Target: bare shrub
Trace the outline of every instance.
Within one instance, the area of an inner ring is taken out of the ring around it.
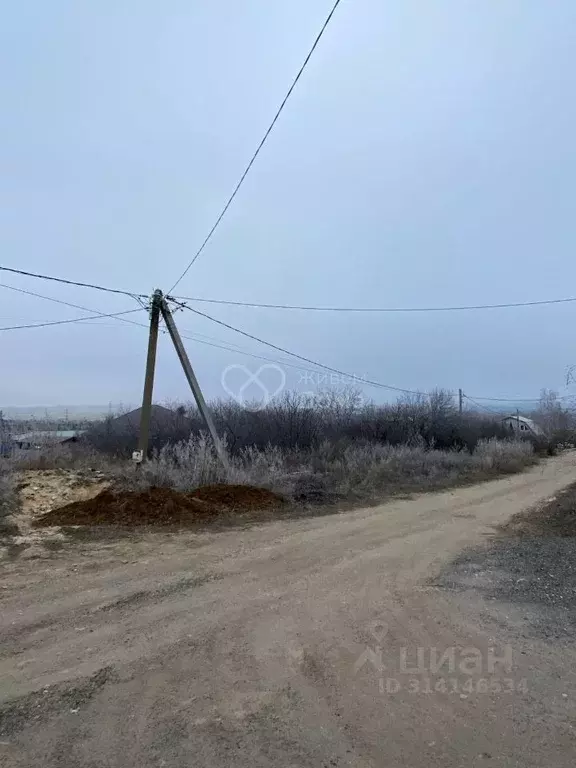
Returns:
[[[154,486],[159,487],[167,487],[183,491],[189,490],[208,483],[230,481],[215,452],[210,439],[203,433],[198,436],[191,436],[189,440],[167,445],[155,452],[150,460],[140,465],[128,464],[118,464],[113,471],[116,486],[120,488],[138,490]]]
[[[535,462],[536,458],[532,444],[528,441],[523,440],[501,441],[494,439],[480,441],[474,453],[474,458],[479,461],[481,470],[488,473],[495,472],[501,474],[518,472],[528,465]]]
[[[532,413],[532,417],[537,424],[543,429],[546,434],[550,435],[557,432],[559,433],[571,431],[573,433],[576,426],[576,422],[574,412],[570,409],[565,407],[557,392],[546,389],[542,389],[540,395],[539,405],[537,410]]]
[[[372,404],[360,405],[359,393],[353,390],[319,392],[313,397],[289,391],[259,410],[251,410],[231,401],[217,401],[210,405],[217,432],[225,437],[231,454],[238,455],[250,446],[262,451],[272,444],[283,450],[315,448],[327,441],[370,441],[395,445],[419,445],[444,449],[455,448],[473,450],[479,440],[495,437],[505,439],[508,435],[500,419],[471,412],[458,414],[452,393],[442,390],[433,391],[430,395],[404,398],[393,404],[378,405]],[[190,435],[199,435],[205,428],[194,405],[173,406],[162,409],[162,418],[151,423],[150,448],[157,451],[167,444],[187,440]],[[115,420],[111,418],[92,428],[83,438],[88,444],[110,455],[129,457],[138,444],[138,421],[129,422],[123,417]]]

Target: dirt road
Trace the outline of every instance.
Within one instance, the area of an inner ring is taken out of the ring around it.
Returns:
[[[528,634],[520,608],[485,602],[473,592],[447,591],[433,584],[436,574],[464,548],[494,535],[493,525],[576,480],[576,456],[568,453],[520,475],[484,484],[342,514],[217,533],[149,534],[125,540],[77,541],[51,553],[49,559],[17,560],[4,567],[0,604],[2,618],[0,766],[143,768],[150,766],[356,767],[573,766],[576,753],[576,651],[573,645],[549,644]]]

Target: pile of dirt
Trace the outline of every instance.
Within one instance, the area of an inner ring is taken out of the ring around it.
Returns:
[[[131,492],[114,492],[106,489],[93,498],[71,503],[48,512],[34,522],[35,527],[93,525],[121,525],[126,526],[149,525],[189,525],[209,520],[228,513],[244,513],[266,509],[283,504],[285,499],[268,490],[251,486],[216,484],[201,487],[190,493],[184,493],[165,488],[151,488],[145,491]]]
[[[195,499],[212,506],[218,506],[230,510],[253,510],[284,502],[283,498],[264,488],[251,486],[227,484],[221,483],[202,486],[188,494],[189,498]]]

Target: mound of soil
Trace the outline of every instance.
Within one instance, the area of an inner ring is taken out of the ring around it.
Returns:
[[[268,507],[274,504],[282,503],[285,499],[264,488],[251,486],[227,484],[210,484],[212,485],[201,486],[188,494],[189,498],[198,500],[212,506],[218,506],[230,510],[250,510]]]
[[[114,492],[106,489],[92,499],[74,502],[48,512],[34,522],[34,526],[39,527],[79,525],[123,525],[127,526],[148,525],[188,525],[206,521],[226,513],[242,513],[270,508],[284,503],[284,499],[268,490],[251,486],[216,484],[201,487],[190,493],[183,493],[165,488],[151,488],[145,491],[131,492]]]

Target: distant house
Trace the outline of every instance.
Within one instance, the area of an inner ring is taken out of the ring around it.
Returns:
[[[40,449],[52,445],[63,445],[77,442],[83,431],[66,430],[64,431],[40,431],[30,432],[12,436],[11,441],[13,447],[22,450]]]
[[[511,415],[505,417],[502,421],[503,425],[510,433],[520,437],[530,437],[543,436],[544,432],[539,425],[534,422],[533,420],[523,416],[515,415]]]
[[[151,408],[150,423],[150,427],[152,431],[158,430],[162,432],[184,427],[190,430],[191,426],[188,418],[183,414],[176,410],[172,410],[161,405],[153,404]],[[139,434],[142,408],[138,408],[129,412],[107,420],[108,429],[118,434],[123,434],[130,433]]]
[[[109,417],[102,422],[93,426],[88,432],[86,436],[87,441],[98,450],[120,454],[129,455],[137,448],[140,429],[141,407],[116,417]],[[186,415],[184,409],[172,409],[153,404],[151,409],[149,443],[151,449],[157,449],[169,442],[176,442],[188,439],[193,428],[193,422]]]

